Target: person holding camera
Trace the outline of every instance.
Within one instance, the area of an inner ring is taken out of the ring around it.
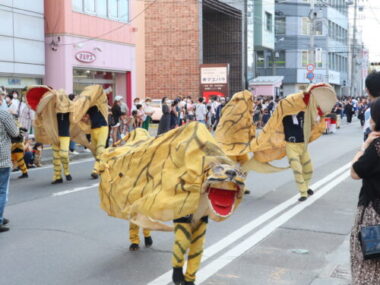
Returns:
[[[10,229],[6,226],[10,221],[6,219],[3,216],[4,211],[8,196],[9,183],[12,164],[11,159],[11,139],[20,136],[19,130],[16,125],[15,121],[11,114],[4,110],[0,110],[0,232],[4,232]]]

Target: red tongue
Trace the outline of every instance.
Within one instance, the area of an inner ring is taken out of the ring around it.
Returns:
[[[235,196],[236,192],[234,191],[223,190],[214,188],[209,188],[209,192],[208,197],[211,202],[213,208],[216,213],[222,216],[226,216],[230,214],[231,214],[232,210],[235,200]]]

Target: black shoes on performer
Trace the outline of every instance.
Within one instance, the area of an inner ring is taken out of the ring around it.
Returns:
[[[182,285],[185,281],[184,282],[183,268],[181,267],[173,267],[173,269],[172,280],[175,285]]]
[[[132,243],[129,248],[130,251],[138,251],[140,249],[139,244]]]
[[[308,197],[302,196],[297,200],[300,202],[306,201]],[[314,194],[314,191],[312,189],[308,189],[307,192],[308,196],[310,196]]]
[[[146,248],[150,248],[152,246],[153,242],[152,238],[150,235],[149,237],[145,237],[144,240],[145,246]]]
[[[63,183],[63,179],[61,178],[59,179],[57,179],[51,182],[51,184],[59,184]]]
[[[152,246],[153,242],[153,241],[151,236],[147,237],[145,237],[144,240],[145,246],[146,248],[150,248]],[[129,248],[130,251],[136,251],[140,249],[139,244],[133,243],[132,243]]]
[[[61,178],[59,179],[57,179],[51,182],[51,184],[59,184],[63,183],[63,179]],[[70,174],[65,176],[67,182],[68,181],[72,181],[72,177]]]
[[[28,173],[23,173],[22,175],[18,177],[18,179],[22,179],[30,177],[28,175]]]
[[[91,177],[94,179],[98,179],[98,177],[99,177],[97,173],[93,172],[92,174],[91,172]]]

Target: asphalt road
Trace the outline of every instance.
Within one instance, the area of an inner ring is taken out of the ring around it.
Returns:
[[[315,169],[313,184],[316,194],[305,203],[297,203],[297,192],[291,171],[268,175],[251,173],[246,184],[251,191],[232,217],[221,223],[210,222],[206,238],[206,247],[203,264],[198,274],[198,284],[265,284],[349,284],[347,237],[352,226],[360,183],[348,177],[348,164],[361,143],[362,134],[358,122],[350,126],[344,126],[335,135],[326,135],[309,146]],[[48,166],[30,171],[30,179],[17,181],[17,173],[12,173],[9,203],[6,209],[6,215],[11,221],[11,231],[0,234],[0,284],[14,285],[35,284],[63,285],[72,284],[170,284],[170,264],[173,233],[153,232],[154,246],[149,249],[142,248],[139,252],[129,252],[128,222],[109,217],[100,209],[96,181],[90,179],[92,158],[73,162],[71,166],[74,181],[54,186],[50,184],[52,169]]]

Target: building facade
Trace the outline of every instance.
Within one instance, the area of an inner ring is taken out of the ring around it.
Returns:
[[[279,75],[284,76],[283,91],[284,95],[290,94],[302,90],[306,89],[309,83],[328,82],[334,86],[338,95],[341,94],[348,82],[348,58],[349,54],[348,37],[348,7],[345,0],[337,0],[315,1],[315,7],[313,11],[311,8],[311,0],[277,0],[275,8],[275,33],[276,37],[275,48],[276,60],[272,61],[266,60],[257,66],[257,75],[265,76],[272,75]],[[312,64],[311,68],[312,72],[307,71],[308,64]]]
[[[87,85],[100,84],[107,91],[110,103],[116,95],[124,96],[129,107],[136,92],[136,57],[135,38],[136,28],[128,23],[133,16],[134,6],[130,0],[69,0],[65,1],[45,0],[46,25],[46,69],[45,84],[57,89],[64,89],[69,93],[80,93]]]
[[[38,0],[33,1],[25,0],[2,0],[0,3],[0,16],[1,20],[0,31],[0,85],[10,89],[19,90],[29,85],[41,84],[45,73],[44,22],[44,0]]]
[[[252,50],[253,36],[250,42],[250,48],[246,40],[246,34],[253,33],[252,28],[247,28],[248,21],[253,24],[253,12],[246,17],[245,9],[249,9],[246,4],[254,1],[228,0],[219,1],[215,0],[205,0],[201,1],[195,0],[158,0],[157,2],[145,2],[145,24],[140,23],[139,28],[145,29],[145,39],[138,42],[144,42],[145,52],[145,68],[139,68],[139,77],[145,76],[145,95],[154,98],[185,96],[199,97],[200,91],[200,64],[230,64],[230,94],[245,88],[247,75],[253,64],[253,52],[251,58],[247,59],[247,51],[248,47]]]

